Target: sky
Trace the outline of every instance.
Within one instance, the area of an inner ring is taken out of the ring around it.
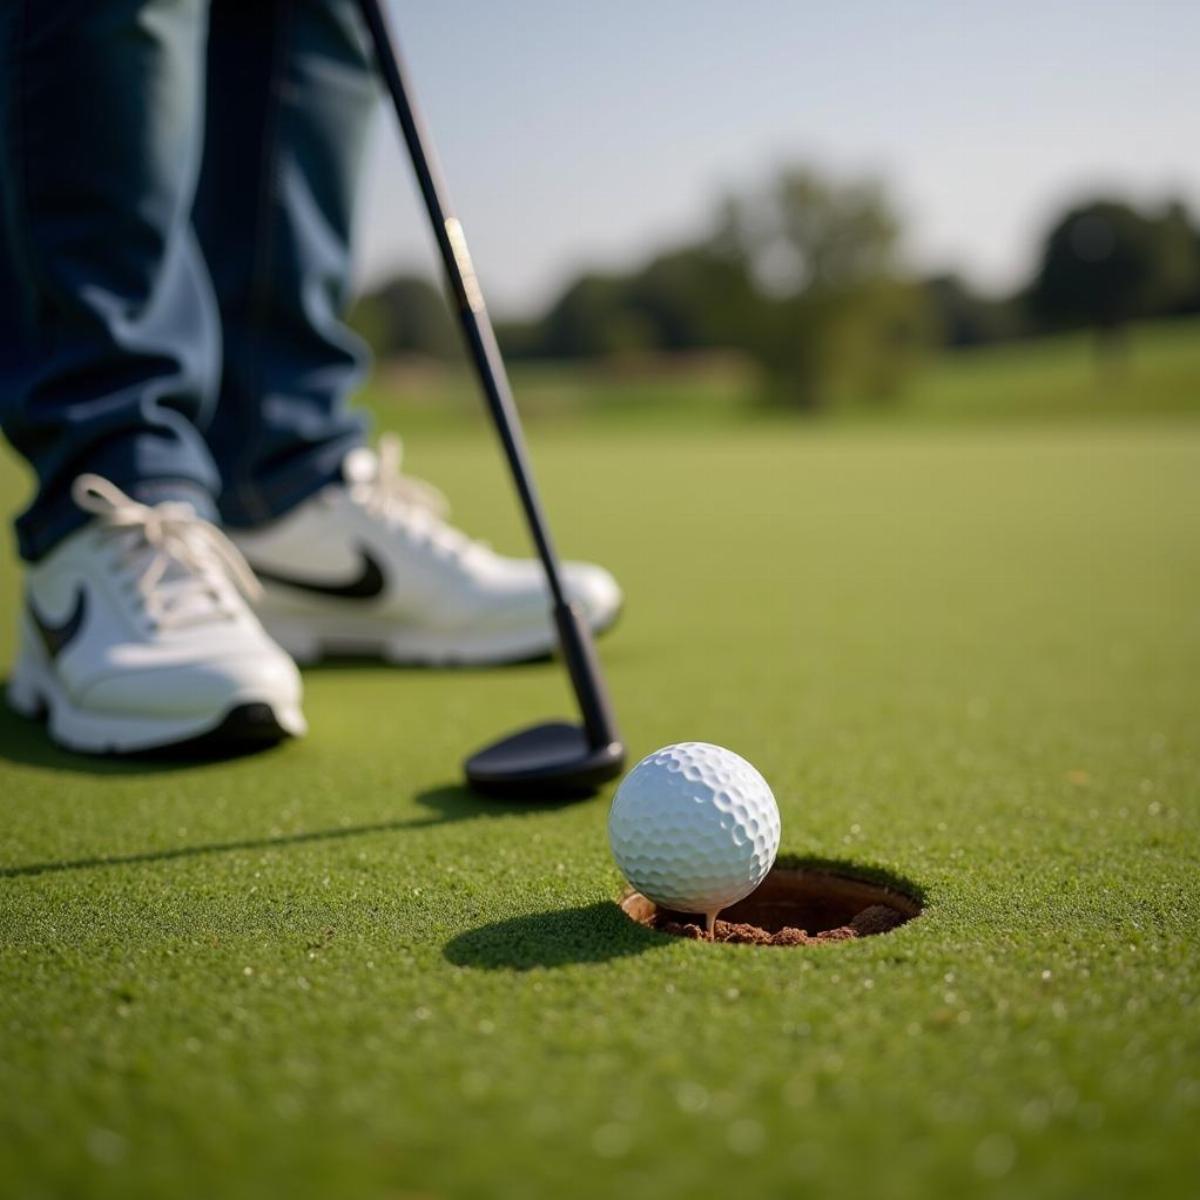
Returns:
[[[1144,202],[1175,194],[1200,210],[1200,1],[1021,0],[900,3],[864,0],[391,0],[394,20],[491,308],[511,316],[532,314],[580,269],[629,266],[658,249],[703,231],[716,201],[725,192],[762,185],[781,164],[803,162],[842,177],[882,177],[904,222],[906,259],[919,271],[958,270],[983,289],[1004,290],[1025,278],[1048,222],[1069,200],[1110,190]],[[398,270],[436,270],[429,234],[398,136],[381,107],[362,206],[358,275],[364,287]]]

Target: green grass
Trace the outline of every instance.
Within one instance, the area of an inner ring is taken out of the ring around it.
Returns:
[[[816,415],[822,424],[894,426],[1088,422],[1120,423],[1150,417],[1200,414],[1200,318],[1183,318],[1133,326],[1128,333],[1124,356],[1098,361],[1094,336],[1084,333],[944,353],[930,359],[914,374],[900,394],[887,401],[844,402]],[[511,373],[524,413],[533,421],[586,419],[599,428],[726,427],[791,420],[793,413],[753,400],[759,385],[753,369],[730,355],[660,358],[630,363],[517,363]],[[482,421],[475,383],[466,367],[410,366],[384,369],[367,393],[367,402],[389,420],[401,419],[408,430],[426,432],[478,426]]]
[[[1200,321],[1194,318],[1137,325],[1129,331],[1124,357],[1098,361],[1094,335],[1079,334],[946,354],[916,380],[902,406],[902,419],[949,420],[1056,420],[1085,417],[1091,420],[1200,412]]]
[[[784,818],[783,850],[898,873],[924,890],[926,914],[888,937],[799,951],[700,945],[650,933],[622,917],[605,836],[606,799],[547,810],[488,806],[457,788],[461,753],[523,721],[563,711],[566,689],[552,664],[481,673],[334,667],[306,674],[309,739],[258,758],[186,768],[91,762],[59,753],[17,718],[0,716],[0,1189],[2,1197],[629,1197],[827,1196],[1194,1197],[1200,1122],[1200,749],[1200,423],[1181,419],[1103,425],[804,430],[774,423],[703,429],[596,421],[543,423],[535,450],[563,549],[610,563],[629,590],[628,616],[603,649],[633,753],[677,739],[713,739],[748,755],[774,784]],[[523,544],[493,446],[480,430],[430,429],[412,444],[412,469],[446,485],[465,525],[514,550]],[[0,575],[0,629],[7,640],[20,580]],[[0,500],[15,506],[22,481],[5,467]]]

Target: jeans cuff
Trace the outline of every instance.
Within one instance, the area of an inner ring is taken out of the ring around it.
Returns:
[[[166,502],[180,502],[189,504],[200,518],[219,525],[219,518],[216,504],[211,494],[202,486],[190,480],[157,479],[140,481],[129,490],[132,498],[143,504],[151,506]]]
[[[315,448],[302,458],[290,464],[287,470],[249,484],[227,483],[220,496],[219,507],[223,525],[235,528],[250,528],[277,520],[330,484],[343,480],[342,465],[347,454],[365,442],[364,429],[358,424],[349,433]]]

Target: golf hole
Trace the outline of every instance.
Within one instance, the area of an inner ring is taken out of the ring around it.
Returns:
[[[921,914],[921,902],[899,888],[838,871],[816,868],[776,866],[753,894],[719,913],[712,941],[764,945],[802,946],[844,941],[887,933]],[[619,906],[632,920],[659,931],[696,940],[709,940],[703,916],[664,909],[631,888],[622,898]]]

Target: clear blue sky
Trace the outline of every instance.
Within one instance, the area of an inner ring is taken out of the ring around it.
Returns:
[[[1144,199],[1174,191],[1200,210],[1200,0],[1008,0],[1004,2],[747,0],[391,0],[399,29],[491,307],[513,313],[537,307],[579,266],[628,264],[646,251],[700,229],[718,193],[764,179],[774,164],[800,159],[843,173],[875,172],[886,179],[906,221],[908,258],[923,270],[955,266],[984,287],[1007,287],[1027,270],[1034,241],[1061,203],[1092,189],[1113,189]],[[365,204],[359,274],[372,281],[399,267],[433,268],[428,236],[391,123],[379,120]]]

